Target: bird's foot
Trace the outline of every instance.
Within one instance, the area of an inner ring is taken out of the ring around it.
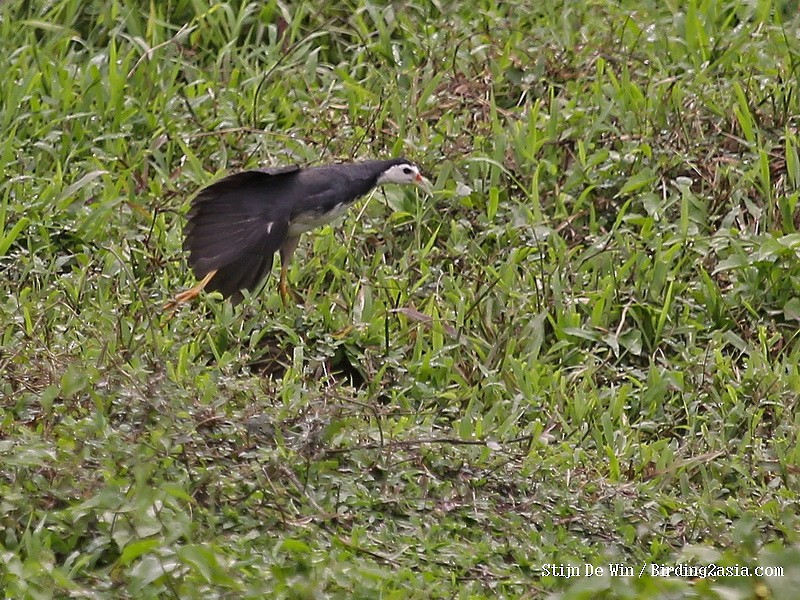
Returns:
[[[332,334],[332,338],[339,340],[343,339],[353,330],[353,325],[348,325]]]
[[[284,307],[288,307],[292,304],[298,305],[303,303],[303,298],[296,292],[287,285],[286,281],[281,281],[279,285],[279,291]]]
[[[185,291],[178,294],[171,300],[164,305],[163,311],[174,311],[179,305],[190,301],[197,297],[216,273],[218,271],[214,270],[206,275],[204,278],[193,287]]]
[[[288,308],[291,302],[296,305],[303,303],[303,298],[288,286],[288,261],[282,265],[279,282],[279,291],[284,307]]]

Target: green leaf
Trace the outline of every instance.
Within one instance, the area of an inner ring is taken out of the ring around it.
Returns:
[[[23,217],[8,231],[3,233],[2,237],[0,237],[0,256],[4,256],[21,232],[29,224],[29,220],[27,217]]]
[[[783,309],[784,317],[788,320],[800,320],[800,298],[796,297],[793,297],[784,304]]]
[[[652,184],[657,178],[656,174],[651,169],[645,169],[633,175],[626,181],[619,193],[618,196],[626,196],[643,188]]]
[[[76,193],[97,178],[107,173],[105,170],[94,170],[84,175],[76,181],[64,189],[58,196],[55,201],[56,206],[61,210],[70,204],[76,199],[73,197]]]
[[[140,557],[148,553],[162,544],[161,540],[157,539],[143,539],[128,544],[123,550],[117,562],[123,566],[127,566]]]

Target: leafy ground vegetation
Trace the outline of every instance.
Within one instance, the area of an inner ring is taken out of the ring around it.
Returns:
[[[800,409],[800,236],[798,130],[800,45],[795,2],[638,1],[280,2],[42,0],[0,3],[0,168],[0,588],[7,598],[796,598],[800,584]],[[304,302],[284,310],[274,280],[236,308],[210,294],[168,318],[162,304],[194,282],[181,251],[183,215],[195,190],[232,170],[294,162],[306,164],[403,154],[422,165],[436,185],[433,199],[399,188],[373,193],[340,224],[304,237],[290,275]],[[652,564],[731,567],[712,576],[652,574]],[[633,576],[610,575],[610,564],[631,568]],[[604,576],[583,577],[586,565],[605,569]]]

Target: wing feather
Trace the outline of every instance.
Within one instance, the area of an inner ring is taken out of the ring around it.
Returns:
[[[189,251],[189,263],[198,279],[216,270],[216,274],[206,286],[208,290],[217,290],[226,296],[238,295],[241,289],[254,289],[271,269],[274,254],[284,242],[288,231],[288,207],[281,200],[291,190],[293,177],[300,171],[299,167],[294,166],[241,172],[231,175],[203,189],[196,197],[187,215],[187,223],[184,229],[184,249]]]
[[[205,288],[209,291],[219,291],[226,297],[231,297],[234,303],[238,303],[242,298],[241,290],[253,291],[268,274],[272,267],[274,258],[274,250],[270,251],[272,241],[266,237],[262,241],[261,246],[254,247],[235,261],[219,269]],[[284,226],[284,238],[287,226]]]

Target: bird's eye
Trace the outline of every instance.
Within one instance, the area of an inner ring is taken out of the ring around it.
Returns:
[[[403,168],[403,173],[407,175],[409,175],[413,172],[411,168],[407,167]]]

